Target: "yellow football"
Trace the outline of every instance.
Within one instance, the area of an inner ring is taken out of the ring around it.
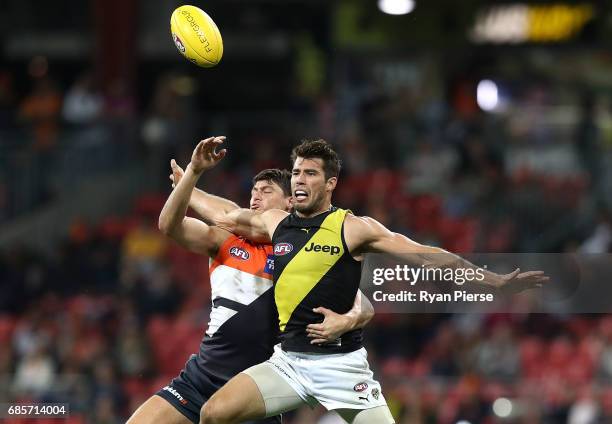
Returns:
[[[219,30],[217,26],[210,16],[200,9],[194,6],[188,5],[184,5],[179,7],[172,13],[170,26],[173,40],[180,53],[196,65],[203,67],[211,67],[217,65],[221,60],[223,53],[223,41]]]

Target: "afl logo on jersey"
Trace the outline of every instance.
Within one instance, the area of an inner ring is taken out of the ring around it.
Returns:
[[[282,256],[289,253],[293,250],[293,246],[289,243],[283,242],[284,243],[279,243],[274,246],[274,255],[278,256]]]
[[[241,260],[248,260],[250,256],[249,252],[239,247],[235,246],[231,247],[229,251],[230,255],[231,255]]]

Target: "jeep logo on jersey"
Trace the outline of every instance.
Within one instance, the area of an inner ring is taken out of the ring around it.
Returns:
[[[361,392],[365,391],[368,387],[368,385],[366,382],[363,382],[356,384],[353,389],[353,390],[357,392]]]
[[[279,243],[274,246],[274,254],[277,256],[282,256],[289,253],[293,250],[293,248],[292,244],[283,242],[284,243]]]
[[[233,256],[241,260],[248,260],[250,256],[249,252],[239,247],[235,246],[234,246],[230,248],[229,253]]]
[[[338,255],[340,252],[340,247],[331,245],[320,245],[316,244],[312,241],[309,246],[304,249],[307,253],[312,251],[317,252],[322,252],[329,253],[332,255]]]

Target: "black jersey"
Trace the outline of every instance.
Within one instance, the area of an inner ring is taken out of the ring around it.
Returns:
[[[321,306],[343,315],[352,308],[359,285],[361,266],[350,254],[343,237],[343,224],[348,210],[333,208],[328,211],[311,218],[301,218],[294,213],[285,218],[278,226],[273,234],[274,256],[274,295],[279,317],[282,348],[287,351],[323,353],[346,353],[362,348],[362,333],[361,329],[350,331],[337,340],[323,345],[312,345],[306,333],[306,325],[313,323],[320,323],[323,319],[321,314],[313,312],[313,308]]]

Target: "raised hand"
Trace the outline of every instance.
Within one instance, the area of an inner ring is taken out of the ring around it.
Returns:
[[[225,140],[226,137],[222,136],[218,137],[211,137],[199,142],[193,152],[190,164],[188,165],[194,173],[199,174],[214,167],[226,154],[226,149],[216,150]]]
[[[168,178],[172,181],[172,188],[175,188],[178,183],[184,174],[184,170],[178,165],[174,159],[172,159],[171,162],[171,173]]]

